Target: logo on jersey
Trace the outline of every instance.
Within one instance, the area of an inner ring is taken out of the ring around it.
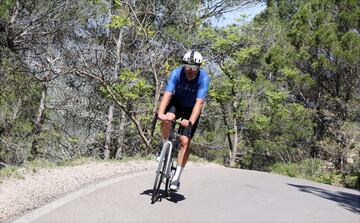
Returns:
[[[197,85],[193,84],[192,85],[188,84],[184,84],[186,85],[177,85],[177,89],[180,91],[190,92],[193,93],[197,92]]]

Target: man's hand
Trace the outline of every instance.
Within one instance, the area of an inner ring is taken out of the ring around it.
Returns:
[[[186,128],[189,126],[190,122],[189,120],[183,119],[181,122],[181,126],[182,126]]]
[[[167,112],[169,113],[163,114],[158,114],[158,118],[163,121],[171,121],[175,120],[175,114],[171,113]]]

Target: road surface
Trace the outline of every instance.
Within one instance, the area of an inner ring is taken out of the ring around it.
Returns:
[[[185,169],[182,178],[180,191],[176,193],[169,199],[163,199],[155,204],[151,204],[151,194],[154,176],[154,171],[150,171],[111,179],[99,184],[93,185],[59,199],[14,221],[14,223],[27,222],[41,223],[62,222],[148,222],[274,222],[349,222],[360,223],[360,194],[359,190],[353,190],[282,176],[260,172],[236,169],[208,167],[194,167]]]

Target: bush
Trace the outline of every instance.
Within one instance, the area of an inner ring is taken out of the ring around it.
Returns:
[[[270,168],[271,170],[271,172],[277,173],[283,175],[289,176],[291,177],[295,177],[299,175],[299,169],[298,164],[291,163],[287,164],[281,163],[276,163]]]
[[[299,165],[299,170],[301,177],[306,178],[304,179],[314,180],[320,176],[323,172],[324,161],[320,159],[315,159],[311,158],[313,159],[308,159],[302,160],[300,164]]]
[[[29,170],[33,171],[31,172],[36,172],[40,169],[47,169],[56,167],[56,163],[43,159],[34,159],[36,160],[24,162],[24,164],[22,166]]]
[[[360,188],[360,181],[359,183],[360,179],[359,176],[347,176],[345,177],[345,181],[344,183],[346,187],[355,188]]]
[[[333,184],[341,184],[341,174],[329,173],[324,173],[320,175],[316,180],[316,182],[332,185]]]
[[[5,178],[14,177],[18,178],[21,177],[19,173],[18,174],[18,170],[19,168],[15,166],[8,166],[0,170],[0,178]]]
[[[354,177],[346,176],[346,182],[343,182],[341,174],[337,174],[333,172],[331,173],[326,172],[323,168],[324,164],[324,161],[319,159],[306,159],[298,163],[288,163],[290,164],[278,163],[274,164],[271,168],[271,172],[292,177],[298,177],[326,184],[347,185],[350,187],[355,187],[358,181],[358,177]]]

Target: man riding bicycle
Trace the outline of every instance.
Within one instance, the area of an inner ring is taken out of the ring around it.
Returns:
[[[158,110],[158,118],[163,121],[161,125],[161,135],[164,144],[168,139],[172,125],[172,121],[181,118],[181,126],[179,130],[180,136],[180,148],[177,159],[177,168],[169,189],[174,191],[178,191],[180,186],[180,177],[189,157],[190,151],[190,143],[199,122],[199,118],[203,107],[205,98],[208,90],[210,79],[206,71],[200,68],[203,61],[202,55],[199,52],[192,50],[186,53],[183,58],[183,65],[173,70],[168,78],[167,85]],[[192,125],[190,135],[189,133],[190,129],[189,127],[190,121]]]

